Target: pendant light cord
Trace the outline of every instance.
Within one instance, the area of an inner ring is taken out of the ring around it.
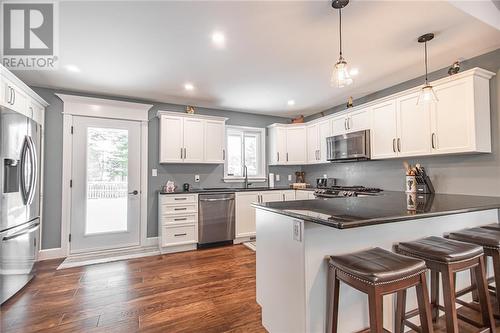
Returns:
[[[339,28],[340,44],[340,58],[342,58],[342,21],[341,8],[339,8]]]
[[[428,85],[428,68],[427,51],[427,40],[424,44],[425,60],[425,84]]]

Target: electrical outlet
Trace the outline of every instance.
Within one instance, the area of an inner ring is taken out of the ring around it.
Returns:
[[[292,180],[292,175],[288,175],[288,181],[291,182]]]
[[[156,177],[158,175],[157,170],[158,169],[152,169],[152,177]]]
[[[194,178],[195,183],[196,182],[200,182],[200,175],[195,175]]]
[[[278,174],[276,174],[275,177],[276,182],[279,182],[280,180],[280,175]]]
[[[301,225],[300,221],[294,221],[293,224],[293,239],[299,242],[301,242]]]
[[[327,174],[325,174],[324,173],[323,178],[328,178]]]

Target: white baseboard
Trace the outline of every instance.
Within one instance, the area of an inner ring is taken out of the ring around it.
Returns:
[[[66,254],[63,248],[52,248],[50,249],[43,249],[38,252],[38,256],[37,261],[41,261],[53,259],[64,258],[66,257]]]

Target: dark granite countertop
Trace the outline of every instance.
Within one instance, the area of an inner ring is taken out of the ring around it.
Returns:
[[[446,194],[438,194],[418,195],[415,206],[417,210],[410,210],[416,196],[409,198],[405,192],[383,191],[380,195],[361,197],[342,197],[325,199],[319,198],[311,200],[290,201],[253,204],[254,207],[300,219],[340,229],[352,228],[394,222],[479,211],[500,208],[500,197],[494,197]]]
[[[249,191],[262,191],[285,190],[294,190],[288,186],[279,186],[277,187],[261,187],[239,188],[238,187],[232,188],[198,188],[190,189],[190,191],[182,191],[168,192],[159,191],[159,194],[165,195],[176,194],[185,194],[208,193],[217,193],[221,192],[228,193],[240,192]],[[299,190],[307,190],[314,191],[316,188],[308,188],[304,189]]]

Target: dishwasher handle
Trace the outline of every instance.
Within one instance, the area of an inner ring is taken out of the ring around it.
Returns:
[[[199,199],[199,201],[208,202],[225,201],[229,201],[234,200],[234,197],[230,197],[232,198],[225,198],[209,199]]]

